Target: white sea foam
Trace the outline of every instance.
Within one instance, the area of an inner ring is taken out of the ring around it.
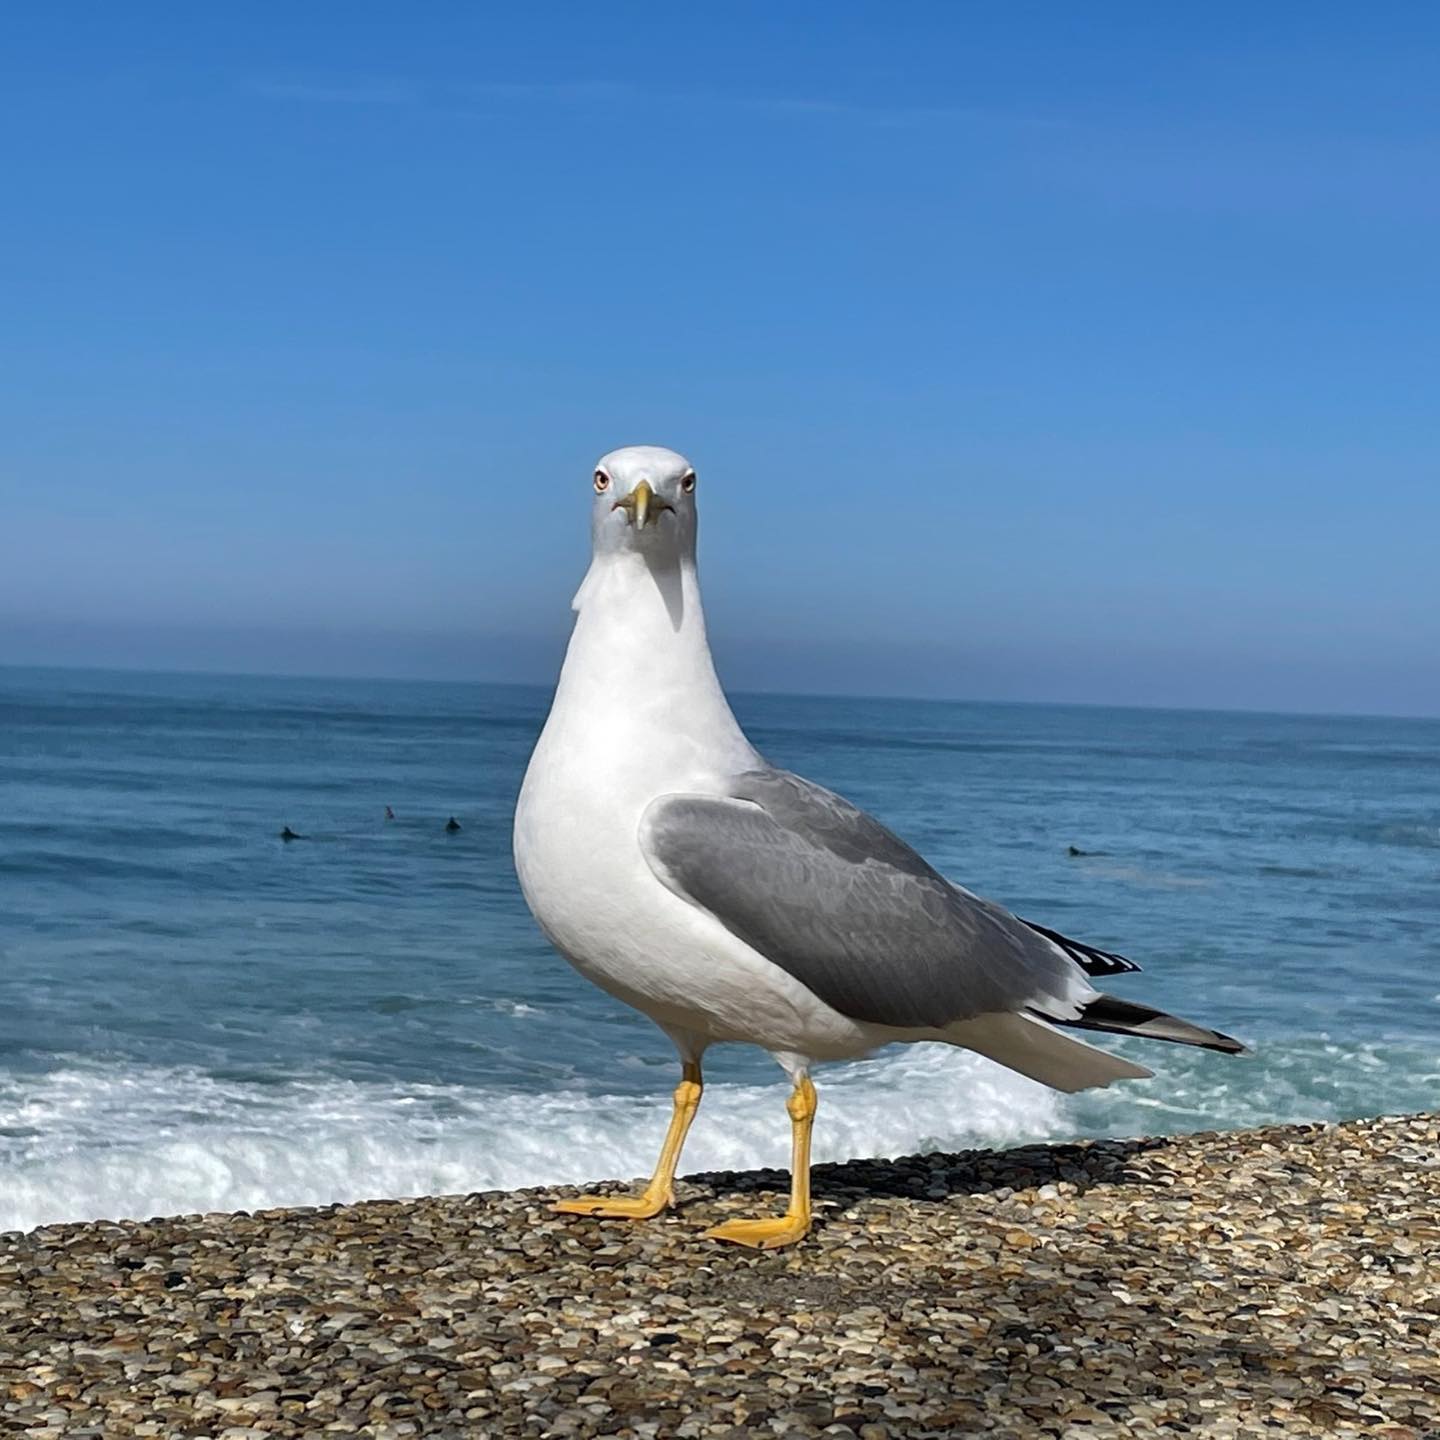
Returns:
[[[38,1077],[0,1077],[0,1232],[57,1221],[322,1204],[366,1198],[466,1191],[639,1175],[649,1170],[668,1115],[668,1092],[644,1098],[565,1091],[530,1095],[441,1086],[395,1086],[328,1080],[258,1085],[175,1069],[114,1069],[79,1064]],[[1059,1096],[975,1056],[926,1047],[822,1072],[816,1159],[905,1153],[937,1144],[1002,1144],[1053,1133],[1060,1123]],[[740,1169],[789,1163],[783,1080],[772,1086],[711,1085],[685,1155],[686,1170]]]
[[[604,1095],[568,1090],[528,1094],[454,1086],[361,1083],[332,1079],[263,1083],[219,1078],[192,1070],[76,1063],[41,1075],[0,1075],[0,1231],[62,1221],[301,1205],[635,1176],[648,1172],[669,1114],[668,1089],[658,1072],[653,1095]],[[1089,1135],[1162,1133],[1425,1109],[1440,1085],[1440,1054],[1433,1043],[1389,1042],[1344,1046],[1315,1035],[1259,1045],[1255,1055],[1238,1061],[1178,1047],[1121,1046],[1157,1069],[1153,1081],[1063,1097],[969,1053],[928,1046],[891,1051],[868,1063],[822,1069],[815,1155],[819,1161]],[[685,1154],[686,1171],[786,1166],[789,1160],[783,1082],[768,1085],[711,1084]]]

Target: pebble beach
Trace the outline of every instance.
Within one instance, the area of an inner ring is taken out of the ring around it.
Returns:
[[[145,1435],[240,1440],[316,1435],[488,1437],[935,1436],[1360,1436],[1412,1440],[1440,1438],[1440,1119],[1422,1116],[1149,1139],[1060,1144],[815,1167],[816,1228],[801,1247],[763,1254],[701,1239],[707,1223],[782,1207],[785,1177],[777,1172],[693,1176],[682,1182],[676,1212],[640,1225],[556,1216],[547,1207],[565,1188],[109,1223],[64,1224],[0,1236],[0,1435],[42,1440],[108,1440]]]

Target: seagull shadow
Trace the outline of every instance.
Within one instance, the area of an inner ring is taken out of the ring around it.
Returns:
[[[1166,1136],[1025,1145],[1002,1151],[982,1150],[924,1153],[889,1159],[863,1159],[814,1165],[810,1175],[814,1199],[843,1207],[874,1198],[896,1198],[919,1203],[942,1204],[951,1197],[1027,1189],[1066,1182],[1082,1193],[1101,1185],[1162,1186],[1168,1182],[1137,1163],[1145,1156],[1156,1157],[1172,1145]],[[720,1195],[788,1191],[789,1172],[780,1168],[739,1172],[710,1172],[684,1177]]]
[[[1103,1187],[1169,1189],[1176,1181],[1165,1158],[1174,1142],[1165,1136],[1023,1146],[1001,1151],[975,1150],[815,1165],[812,1171],[815,1239],[843,1220],[840,1215],[869,1200],[902,1200],[907,1206],[942,1207],[953,1197],[1009,1194],[1052,1184],[1073,1186],[1076,1194]],[[884,1274],[812,1269],[803,1264],[804,1249],[753,1252],[732,1259],[716,1297],[744,1314],[758,1307],[790,1313],[798,1309],[827,1310],[842,1316],[859,1303],[897,1313],[911,1300],[946,1302],[970,1289],[984,1294],[995,1282],[982,1271],[970,1282],[925,1261],[886,1267]],[[996,1321],[981,1348],[1003,1362],[1008,1347],[1030,1348],[1036,1373],[1054,1369],[1057,1383],[1073,1383],[1063,1358],[1072,1335],[1086,1333],[1089,1322],[1074,1311],[1074,1286],[1084,1281],[1106,1293],[1129,1282],[1132,1269],[1150,1264],[1143,1240],[1134,1246],[1122,1240],[1063,1278],[1024,1270],[1004,1278],[1004,1297],[1018,1313]],[[787,1170],[709,1173],[686,1178],[709,1189],[710,1200],[768,1191],[767,1209],[789,1189]],[[1226,1337],[1175,1337],[1169,1343],[1194,1353],[1197,1364],[1233,1359],[1238,1350]],[[1168,1302],[1164,1295],[1139,1294],[1132,1313],[1159,1321]],[[908,1356],[903,1337],[893,1339],[895,1358],[918,1366],[934,1363],[921,1352]],[[1246,1364],[1269,1364],[1269,1347],[1262,1344]],[[980,1387],[988,1357],[977,1355],[975,1384]],[[968,1382],[958,1373],[952,1383],[962,1393]],[[1128,1410],[1128,1398],[1116,1412]]]

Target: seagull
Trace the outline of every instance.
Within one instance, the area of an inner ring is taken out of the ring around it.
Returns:
[[[747,740],[720,685],[708,645],[696,564],[697,478],[693,465],[670,449],[640,445],[607,453],[592,472],[592,560],[574,601],[575,623],[548,717],[529,764],[515,811],[514,859],[525,900],[546,937],[584,977],[650,1017],[674,1043],[682,1073],[654,1175],[638,1196],[585,1195],[556,1203],[562,1213],[644,1220],[673,1205],[676,1165],[702,1096],[702,1058],[711,1044],[743,1041],[769,1050],[789,1077],[792,1154],[790,1199],[784,1215],[728,1220],[705,1234],[762,1250],[795,1243],[810,1227],[809,1148],[818,1100],[809,1072],[817,1062],[863,1057],[892,1042],[936,1041],[968,1049],[1066,1093],[1153,1073],[1066,1033],[1076,1029],[1139,1036],[1239,1054],[1245,1047],[1228,1036],[1097,990],[1092,980],[1139,969],[1122,956],[1068,938],[952,883],[882,824],[835,793],[767,762]]]

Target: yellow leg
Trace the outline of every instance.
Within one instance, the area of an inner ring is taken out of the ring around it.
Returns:
[[[792,1123],[792,1176],[790,1201],[786,1213],[778,1218],[729,1220],[705,1232],[707,1236],[761,1249],[777,1248],[797,1242],[808,1232],[811,1218],[810,1189],[810,1162],[811,1136],[817,1105],[815,1088],[807,1076],[802,1076],[786,1104]]]
[[[660,1155],[651,1179],[641,1194],[635,1197],[585,1195],[556,1202],[552,1208],[556,1212],[614,1218],[646,1219],[652,1217],[674,1203],[673,1181],[684,1142],[700,1102],[703,1086],[700,1066],[696,1063],[685,1063],[682,1080],[674,1092],[672,1115]]]

